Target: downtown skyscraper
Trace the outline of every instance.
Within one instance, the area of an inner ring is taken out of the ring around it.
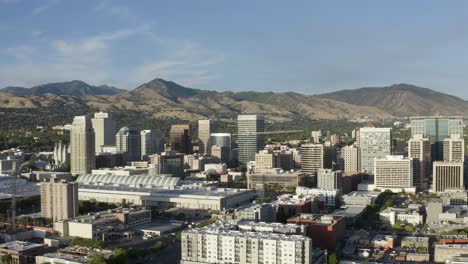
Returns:
[[[412,136],[417,134],[421,134],[425,137],[430,139],[431,145],[431,149],[432,161],[442,161],[444,156],[443,149],[444,151],[443,142],[444,140],[454,134],[463,137],[463,117],[459,116],[430,116],[424,117],[411,117],[411,132]]]
[[[211,148],[212,144],[211,139],[211,134],[216,132],[217,128],[217,124],[216,121],[210,120],[199,120],[198,123],[198,137],[200,141],[199,146],[199,153],[205,154],[203,153],[211,154]]]
[[[392,154],[392,128],[381,128],[365,127],[360,129],[360,157],[361,171],[370,174],[374,174],[374,159],[380,159]]]
[[[245,164],[251,161],[255,160],[255,154],[264,147],[264,117],[260,115],[238,115],[238,158],[239,162]]]
[[[71,151],[70,156],[70,170],[73,175],[80,174],[90,173],[95,167],[95,136],[94,131],[91,124],[91,120],[86,116],[75,116],[72,125],[70,135],[70,147]]]
[[[118,131],[116,135],[116,145],[117,151],[122,153],[126,153],[127,161],[139,161],[141,158],[141,137],[140,132],[137,128],[124,126]]]
[[[115,145],[116,124],[112,117],[110,113],[101,112],[97,112],[92,119],[92,126],[94,130],[95,136],[95,144],[96,152],[101,152],[101,147],[107,145]]]

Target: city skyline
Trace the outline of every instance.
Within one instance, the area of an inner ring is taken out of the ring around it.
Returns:
[[[175,81],[190,87],[217,90],[295,91],[306,94],[316,94],[351,88],[387,86],[396,83],[408,83],[467,98],[464,86],[466,82],[462,69],[466,67],[466,31],[464,27],[466,2],[458,1],[443,3],[432,1],[411,1],[395,1],[384,3],[361,1],[350,3],[320,3],[300,2],[294,5],[261,1],[237,5],[209,2],[202,3],[154,2],[127,3],[120,1],[105,1],[74,3],[53,0],[34,3],[17,0],[2,0],[0,4],[0,33],[7,41],[0,43],[0,86],[30,86],[46,83],[80,79],[95,85],[107,84],[127,89],[133,88],[144,81],[159,77]],[[58,26],[65,16],[67,20],[67,31]],[[355,67],[354,61],[359,61],[361,67]]]

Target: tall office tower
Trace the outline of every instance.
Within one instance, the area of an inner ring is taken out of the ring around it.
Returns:
[[[127,162],[135,161],[139,161],[141,158],[141,137],[140,132],[137,128],[124,126],[117,132],[116,137],[116,146],[117,152],[126,153],[126,158]]]
[[[336,150],[333,146],[325,144],[324,149],[324,162],[323,167],[327,169],[333,169],[334,165],[336,165],[336,162],[337,154]]]
[[[95,144],[94,142],[95,138],[93,129],[91,124],[91,120],[86,116],[75,116],[72,125],[70,135],[70,147],[71,151],[70,156],[70,167],[72,175],[90,173],[95,167]]]
[[[319,169],[322,169],[324,164],[324,146],[321,144],[305,144],[301,146],[301,163],[302,171],[307,174],[312,174],[316,175]]]
[[[232,160],[231,147],[231,134],[229,133],[212,133],[211,135],[211,139],[212,151],[214,146],[217,146],[221,152],[218,152],[218,149],[216,148],[217,153],[224,153],[222,157],[216,156],[224,163],[230,162]],[[214,157],[215,156],[213,152],[211,153]]]
[[[54,221],[59,221],[71,218],[78,216],[78,211],[79,207],[78,200],[78,182],[68,182],[64,180],[58,181],[56,179],[52,179],[48,182],[41,182],[40,188],[41,194],[41,213],[43,217],[51,219]]]
[[[200,141],[199,148],[199,153],[205,154],[204,153],[210,154],[211,150],[212,142],[211,134],[217,132],[217,125],[216,121],[210,120],[199,120],[198,123],[198,136]]]
[[[361,171],[370,174],[374,174],[374,158],[383,158],[387,156],[392,154],[392,128],[381,128],[365,127],[360,129],[360,157]]]
[[[338,190],[342,191],[343,177],[342,171],[334,171],[330,169],[319,169],[317,175],[317,188],[328,190]]]
[[[418,188],[422,187],[424,183],[428,182],[431,172],[431,147],[429,138],[425,138],[420,134],[415,134],[408,142],[408,157],[413,159],[413,181],[414,185]]]
[[[69,146],[66,145],[62,143],[61,139],[60,141],[55,143],[54,146],[53,157],[55,165],[55,166],[60,167],[61,165],[66,163],[70,159]]]
[[[360,171],[359,164],[359,150],[356,146],[352,145],[341,148],[341,152],[342,168],[340,168],[346,172],[355,172]]]
[[[453,134],[448,138],[444,139],[443,144],[443,161],[450,162],[463,162],[465,157],[464,156],[464,139],[457,134]]]
[[[192,128],[190,124],[179,124],[177,125],[172,125],[171,127],[170,134],[170,138],[171,150],[172,150],[178,153],[183,153],[188,154],[192,153],[191,138],[191,132]]]
[[[361,130],[360,128],[356,128],[356,129],[354,133],[354,138],[356,141],[355,140],[354,144],[357,148],[361,147]]]
[[[390,155],[384,158],[375,158],[374,162],[375,164],[374,181],[375,187],[383,190],[388,189],[408,189],[414,187],[413,180],[413,162],[411,158],[405,158],[400,155]]]
[[[91,120],[95,135],[95,144],[96,152],[101,152],[101,147],[105,145],[115,145],[116,124],[112,117],[113,116],[109,113],[102,112],[98,112],[94,114],[94,118]]]
[[[433,163],[433,192],[444,192],[451,189],[464,189],[464,166],[463,162],[447,162],[437,161]]]
[[[322,135],[321,130],[316,130],[318,131],[311,131],[311,134],[312,142],[317,144],[320,143]]]
[[[427,117],[411,117],[411,132],[412,136],[417,134],[421,134],[425,137],[430,139],[431,145],[431,151],[432,161],[439,161],[443,160],[443,140],[452,135],[455,134],[463,138],[463,118],[460,116],[431,116]]]
[[[263,116],[259,115],[238,115],[238,159],[240,163],[246,164],[250,161],[255,160],[255,154],[264,147],[264,120]]]
[[[143,130],[140,132],[141,138],[141,159],[143,160],[147,160],[149,155],[162,153],[163,149],[163,137],[164,139],[162,132],[154,130]]]

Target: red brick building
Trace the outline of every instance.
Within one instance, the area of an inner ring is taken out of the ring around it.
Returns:
[[[312,239],[312,243],[314,248],[319,248],[323,249],[334,250],[340,241],[344,240],[346,225],[345,218],[341,216],[322,215],[316,214],[300,214],[286,220],[289,223],[302,224],[307,225],[308,236]]]

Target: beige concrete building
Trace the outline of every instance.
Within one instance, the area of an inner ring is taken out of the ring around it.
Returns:
[[[76,217],[78,214],[79,205],[78,202],[78,183],[74,182],[68,182],[64,180],[58,181],[52,178],[51,181],[45,182],[41,182],[41,213],[43,217],[51,219],[54,221],[59,221],[67,219]]]
[[[353,146],[347,146],[342,148],[341,151],[342,167],[343,171],[348,172],[353,172],[360,171],[359,160],[359,150],[356,146],[352,145]]]
[[[86,116],[75,116],[72,125],[70,135],[70,147],[71,151],[70,158],[71,173],[74,175],[79,174],[90,173],[95,167],[95,135],[91,123],[90,119]]]
[[[255,154],[255,173],[258,173],[263,171],[266,170],[274,168],[278,163],[277,158],[278,158],[272,151],[268,150],[263,150]]]
[[[200,141],[199,146],[199,153],[206,154],[204,153],[210,154],[211,152],[211,148],[212,144],[211,139],[211,133],[215,133],[217,125],[215,121],[211,120],[199,120],[198,123],[198,137]]]
[[[414,187],[413,182],[413,164],[412,159],[408,158],[398,155],[390,155],[385,158],[375,159],[374,162],[374,179],[375,187],[383,190],[388,189],[402,189],[407,190]]]
[[[301,146],[301,163],[302,171],[307,174],[317,174],[317,170],[324,168],[324,146],[321,144],[305,144]]]
[[[428,181],[431,173],[431,146],[430,139],[424,137],[420,134],[415,134],[408,142],[408,157],[413,159],[413,182],[415,186],[419,188],[423,186],[424,183]]]
[[[433,192],[443,192],[449,189],[464,189],[464,166],[463,162],[439,162],[433,162]]]
[[[115,145],[116,124],[112,117],[111,113],[100,112],[96,112],[92,121],[92,125],[95,135],[95,144],[96,152],[100,152],[101,146],[110,145]]]
[[[458,134],[452,134],[451,137],[444,139],[443,144],[443,160],[446,162],[463,162],[464,160],[464,139]]]

